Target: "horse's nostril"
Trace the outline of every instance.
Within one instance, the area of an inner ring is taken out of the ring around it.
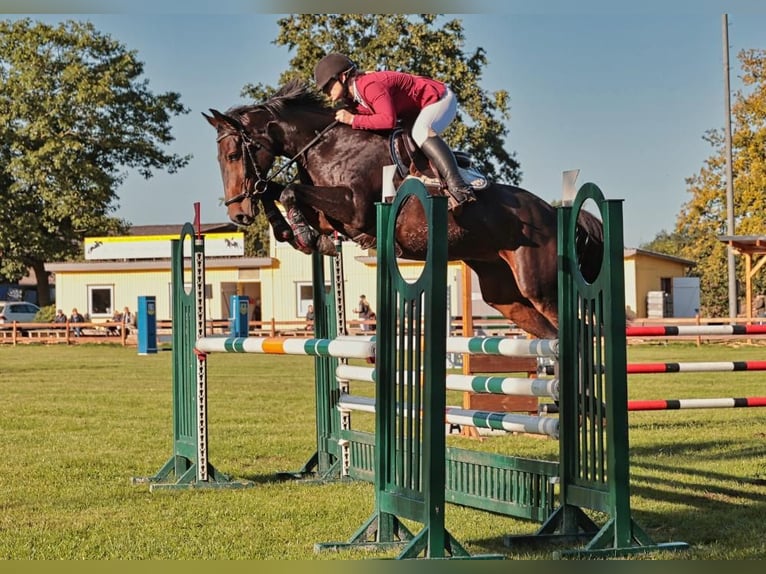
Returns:
[[[254,220],[248,214],[240,213],[235,216],[231,218],[233,222],[239,225],[244,226],[248,226],[252,224]]]

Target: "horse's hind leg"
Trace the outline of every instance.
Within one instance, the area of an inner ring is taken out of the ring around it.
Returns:
[[[519,289],[513,272],[504,260],[499,260],[492,262],[471,260],[464,262],[477,273],[483,300],[523,330],[537,338],[551,339],[557,338],[558,332],[557,325],[553,323],[544,315],[537,310],[530,300],[523,296]]]
[[[558,326],[558,287],[556,242],[552,240],[534,247],[521,247],[511,250],[501,250],[498,254],[507,264],[514,276],[516,287],[520,293],[550,325]]]

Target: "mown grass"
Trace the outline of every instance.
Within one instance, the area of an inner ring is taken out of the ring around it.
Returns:
[[[313,359],[248,355],[210,356],[209,361],[210,461],[220,470],[238,479],[255,481],[255,487],[241,490],[149,491],[145,485],[131,485],[131,477],[154,475],[172,452],[170,352],[141,357],[130,347],[86,346],[0,346],[0,392],[3,408],[0,455],[6,464],[0,477],[0,559],[61,559],[296,559],[327,560],[369,557],[364,552],[314,554],[314,543],[347,540],[373,511],[373,486],[358,482],[318,483],[278,481],[276,472],[299,469],[315,450]],[[766,557],[762,527],[766,496],[766,408],[630,413],[632,501],[634,518],[656,542],[684,541],[692,545],[689,551],[634,556],[629,559],[757,559]],[[630,376],[629,398],[724,397],[766,395],[766,373],[709,373]],[[510,558],[549,559],[550,550],[515,552],[503,545],[504,535],[534,533],[536,524],[449,505],[446,518],[450,532],[473,553],[502,553]],[[630,362],[751,360],[764,357],[764,346],[730,345],[653,344],[629,347]],[[459,446],[556,460],[559,448],[555,441],[518,436],[491,437],[481,442],[453,435],[447,442]]]

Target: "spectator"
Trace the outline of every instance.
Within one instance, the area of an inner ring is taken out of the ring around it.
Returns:
[[[67,321],[67,317],[64,313],[62,309],[57,309],[56,315],[54,317],[53,322],[56,323],[66,323]]]
[[[78,312],[77,308],[73,308],[69,320],[70,323],[84,323],[85,321],[84,317]],[[83,333],[81,327],[74,327],[73,332],[76,337],[80,337]]]
[[[307,310],[305,317],[306,321],[306,330],[309,331],[313,330],[314,326],[315,316],[314,308],[312,304],[309,304]]]
[[[108,327],[107,332],[108,335],[118,336],[120,333],[120,327],[117,325],[113,325]],[[121,323],[123,319],[122,314],[116,309],[111,319],[112,323]]]
[[[121,321],[122,319],[122,327],[124,328],[126,336],[130,334],[129,326],[135,325],[135,318],[128,306],[125,306],[123,310],[122,316]]]
[[[367,331],[371,330],[369,325],[365,323],[369,318],[371,312],[371,308],[363,293],[360,297],[357,307],[353,311],[358,314],[361,323],[361,327],[362,331]]]
[[[261,302],[260,298],[254,300],[252,316],[252,320],[259,323],[262,321],[262,317]],[[257,327],[261,327],[260,323]]]

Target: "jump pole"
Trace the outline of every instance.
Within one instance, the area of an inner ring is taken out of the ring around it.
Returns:
[[[730,397],[728,398],[694,398],[672,399],[637,399],[628,401],[628,412],[643,411],[654,411],[700,409],[743,408],[766,407],[766,397]],[[554,414],[559,412],[558,406],[553,403],[540,405],[540,413]]]

